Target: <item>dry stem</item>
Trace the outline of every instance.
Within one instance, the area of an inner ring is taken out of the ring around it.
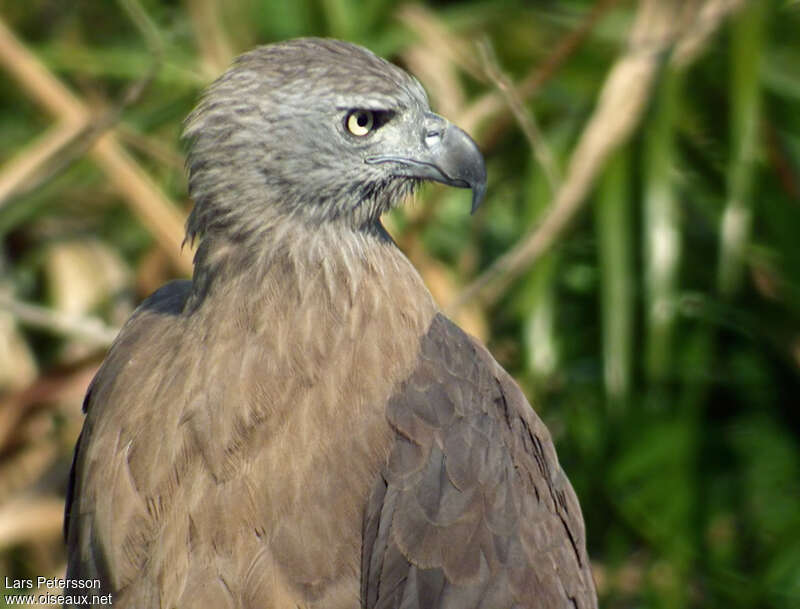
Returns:
[[[0,61],[30,96],[60,120],[61,129],[53,139],[24,154],[33,154],[33,159],[16,158],[8,170],[14,173],[0,175],[0,184],[19,184],[21,177],[29,177],[49,160],[45,153],[55,154],[62,149],[54,144],[63,144],[68,133],[79,134],[92,122],[92,111],[56,78],[15,36],[0,19]],[[177,268],[186,273],[191,273],[191,260],[188,252],[182,253],[180,248],[184,233],[184,216],[119,144],[113,132],[107,132],[96,140],[89,153],[106,172],[113,184],[126,199],[134,212],[151,232]]]
[[[624,143],[638,124],[649,99],[653,81],[673,46],[686,50],[674,59],[682,68],[697,56],[705,41],[722,21],[720,14],[728,15],[738,4],[738,0],[710,0],[692,11],[683,10],[682,4],[657,0],[642,0],[631,33],[627,52],[613,65],[601,91],[597,106],[581,136],[571,157],[565,178],[541,224],[524,239],[496,261],[464,290],[447,309],[452,314],[476,297],[484,304],[492,304],[498,300],[510,283],[553,246],[583,205],[590,190],[610,155]],[[687,40],[692,40],[688,48],[681,45]]]

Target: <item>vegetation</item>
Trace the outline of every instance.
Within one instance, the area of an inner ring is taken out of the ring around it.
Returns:
[[[112,334],[139,301],[164,281],[189,272],[191,253],[180,246],[187,209],[180,126],[201,90],[237,53],[254,45],[301,35],[331,36],[355,41],[405,66],[425,84],[435,108],[475,135],[488,160],[489,188],[483,207],[470,218],[468,193],[430,185],[411,204],[387,217],[387,226],[424,276],[440,303],[465,327],[482,338],[522,385],[555,436],[560,457],[582,502],[602,607],[800,607],[800,64],[800,4],[795,0],[613,0],[542,2],[480,0],[403,4],[387,1],[161,0],[5,1],[0,8],[0,468],[0,576],[59,576],[64,572],[60,514],[72,449],[81,425],[81,398]]]

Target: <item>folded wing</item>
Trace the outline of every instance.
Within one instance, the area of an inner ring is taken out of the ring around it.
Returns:
[[[365,514],[362,565],[362,606],[367,609],[456,608],[465,609],[597,607],[596,595],[585,547],[584,524],[576,496],[559,465],[551,437],[515,383],[484,348],[439,314],[423,340],[418,367],[391,399],[386,412],[397,438],[385,471],[375,485]]]

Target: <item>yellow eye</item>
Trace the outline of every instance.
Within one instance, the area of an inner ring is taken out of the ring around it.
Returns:
[[[373,112],[366,110],[357,110],[350,113],[346,120],[346,126],[350,133],[356,136],[361,137],[367,135],[372,129],[374,125],[374,117]]]

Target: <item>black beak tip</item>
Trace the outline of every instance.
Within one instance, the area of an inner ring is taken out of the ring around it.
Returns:
[[[471,184],[472,198],[470,215],[474,215],[484,198],[486,190],[486,181],[484,176],[483,180]]]

